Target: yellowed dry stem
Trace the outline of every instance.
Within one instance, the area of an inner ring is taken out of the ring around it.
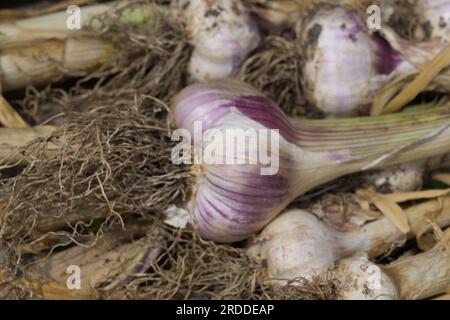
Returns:
[[[85,5],[96,1],[94,0],[67,0],[56,3],[57,4],[52,4],[43,8],[23,9],[4,9],[0,10],[0,20],[31,17],[38,16],[50,13],[56,11],[61,10],[65,10],[68,6],[73,5],[79,5],[77,6]]]
[[[10,22],[0,23],[0,81],[3,91],[15,90],[31,85],[40,85],[48,83],[64,76],[63,70],[73,75],[82,75],[91,72],[113,57],[117,50],[112,44],[86,32],[86,28],[79,30],[69,30],[66,25],[66,11]],[[139,24],[148,23],[151,18],[148,13],[156,11],[166,12],[166,7],[145,5],[140,7],[124,10],[121,20],[125,23],[135,23]],[[126,3],[114,2],[104,4],[82,7],[82,27],[88,25],[95,30],[100,26],[99,22],[91,22],[91,18],[106,12],[112,8],[120,8]]]
[[[445,231],[443,242],[438,243],[429,251],[413,256],[401,258],[390,264],[384,267],[384,269],[395,283],[397,287],[400,299],[426,299],[446,292],[450,285],[450,252],[443,243],[445,241],[450,241],[450,228]]]
[[[110,43],[96,38],[88,37],[72,38],[61,40],[56,39],[43,41],[37,44],[19,48],[2,50],[0,58],[0,73],[3,90],[6,91],[23,88],[28,85],[39,85],[49,83],[62,74],[61,69],[67,70],[71,72],[88,72],[94,69],[111,58],[116,51]]]

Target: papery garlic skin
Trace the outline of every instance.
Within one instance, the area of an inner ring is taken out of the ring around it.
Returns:
[[[379,192],[383,193],[404,192],[416,191],[416,190],[420,189],[423,183],[423,177],[425,172],[426,164],[426,160],[415,161],[406,163],[379,170],[373,172],[369,172],[363,175],[364,187],[368,188],[372,188]]]
[[[273,285],[286,285],[291,279],[302,278],[309,280],[324,273],[337,262],[358,253],[365,253],[372,257],[377,257],[404,243],[408,239],[413,238],[417,230],[423,227],[426,215],[433,213],[426,203],[405,210],[412,232],[406,235],[402,232],[385,216],[352,231],[345,232],[339,231],[320,220],[311,213],[298,209],[288,210],[276,218],[267,226],[260,233],[253,241],[248,249],[249,254],[267,260],[267,269],[268,275]],[[450,210],[446,209],[441,215],[437,215],[437,222],[442,228],[450,225]],[[445,200],[436,201],[434,209],[438,212],[442,212],[442,207],[447,208],[450,197]]]
[[[357,14],[339,7],[330,8],[326,6],[298,23],[296,28],[298,40],[305,48],[306,59],[303,70],[305,80],[304,90],[310,103],[324,113],[328,115],[341,117],[346,116],[352,116],[367,112],[368,107],[378,90],[398,75],[415,69],[412,65],[405,61],[400,54],[390,48],[387,42],[376,34],[369,34],[365,26]]]
[[[189,73],[192,81],[200,81],[234,76],[249,53],[258,46],[260,39],[259,31],[256,24],[252,19],[249,9],[245,6],[241,0],[179,0],[172,3],[172,11],[185,21],[191,44],[194,48],[189,65]]]
[[[292,127],[278,107],[271,102],[266,105],[267,100],[260,92],[245,84],[224,79],[212,84],[197,84],[184,89],[175,100],[175,121],[178,127],[188,129],[194,135],[199,135],[195,131],[195,121],[201,119],[203,131],[213,128],[225,134],[227,129],[259,129],[274,128],[279,130],[279,150],[271,150],[279,159],[280,166],[276,175],[261,175],[262,164],[211,164],[203,163],[197,177],[196,187],[192,199],[188,205],[193,225],[202,236],[220,242],[230,242],[242,240],[261,229],[273,218],[275,212],[280,212],[293,197],[292,186],[297,180],[295,167],[299,166],[293,151],[297,146],[288,140],[293,139]],[[221,144],[219,140],[203,141],[203,146],[194,146],[201,151],[207,148],[213,148],[215,144]],[[258,149],[249,148],[236,155],[236,159],[246,159]]]
[[[438,39],[443,41],[450,42],[450,0],[418,0],[415,6],[415,10],[420,19],[420,25],[418,29],[420,33],[425,33],[433,39]]]
[[[368,259],[367,255],[363,254],[356,254],[356,255],[339,261],[329,272],[332,274],[333,282],[337,288],[337,294],[340,300],[398,300],[398,295],[397,290],[395,285],[391,278],[387,275],[381,267]]]

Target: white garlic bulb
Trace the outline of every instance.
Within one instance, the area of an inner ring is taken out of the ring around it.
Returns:
[[[423,177],[426,166],[426,160],[419,160],[389,167],[388,168],[366,173],[363,176],[365,187],[373,187],[376,191],[384,193],[401,192],[406,192],[419,190],[423,183]]]
[[[338,117],[358,115],[366,112],[376,93],[398,75],[415,71],[414,67],[401,56],[397,51],[393,50],[385,40],[378,35],[367,32],[366,27],[357,14],[339,7],[331,7],[325,6],[299,22],[296,28],[298,39],[304,49],[305,60],[303,69],[304,81],[304,90],[309,102],[325,114]]]
[[[250,15],[250,11],[241,0],[180,0],[172,2],[172,12],[185,22],[191,43],[194,47],[189,66],[189,73],[192,81],[199,81],[234,76],[249,53],[256,48],[260,41],[260,35],[256,24]]]

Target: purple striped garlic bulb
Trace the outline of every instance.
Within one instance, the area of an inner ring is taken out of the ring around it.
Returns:
[[[323,120],[289,119],[276,104],[252,87],[238,80],[223,79],[187,86],[174,100],[174,115],[176,126],[188,132],[189,138],[193,137],[194,155],[193,171],[196,177],[191,199],[187,206],[193,226],[203,237],[220,242],[232,242],[245,239],[260,230],[274,218],[294,199],[312,188],[346,174],[428,157],[450,151],[448,140],[450,136],[450,107],[435,108],[424,111],[354,119],[329,119]]]
[[[450,0],[421,0],[416,2],[414,10],[419,18],[419,26],[418,30],[422,33],[428,34],[432,38],[439,39],[443,41],[450,42]]]
[[[194,47],[189,66],[189,73],[192,81],[199,81],[234,76],[249,53],[256,48],[260,41],[259,31],[256,24],[251,17],[249,8],[240,0],[177,0],[172,3],[173,12],[185,22],[191,43]]]
[[[389,42],[384,38],[386,25],[380,31],[383,35],[369,32],[366,25],[356,13],[335,5],[317,6],[303,19],[299,21],[296,27],[297,38],[303,48],[304,58],[303,74],[304,78],[303,89],[310,103],[326,115],[341,117],[366,114],[376,94],[386,85],[397,77],[417,72],[419,64],[431,60],[439,50],[433,50],[429,51],[405,41],[401,41],[396,35],[389,31]]]

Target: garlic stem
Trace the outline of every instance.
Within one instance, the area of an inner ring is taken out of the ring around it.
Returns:
[[[418,230],[422,228],[426,220],[427,215],[434,215],[438,224],[442,227],[450,226],[450,197],[435,199],[406,209],[405,212],[412,231],[405,236],[387,217],[383,217],[352,232],[341,232],[334,229],[324,223],[311,214],[301,210],[291,210],[284,213],[271,222],[261,233],[248,251],[252,254],[267,259],[269,277],[273,279],[273,284],[284,284],[289,280],[299,277],[303,277],[309,279],[324,272],[335,262],[359,252],[366,253],[373,258],[387,253],[415,236]]]
[[[384,267],[384,271],[393,279],[397,287],[401,299],[423,299],[447,292],[450,285],[450,249],[441,243],[439,243],[430,250],[420,254],[413,256],[401,258]],[[450,241],[450,229],[445,231],[443,240]]]
[[[298,23],[296,28],[297,38],[300,44],[304,58],[303,74],[304,78],[303,89],[310,104],[317,108],[324,113],[339,117],[363,114],[367,114],[369,107],[377,93],[384,87],[395,79],[416,74],[421,68],[432,60],[446,46],[443,42],[415,43],[402,39],[391,29],[385,26],[373,33],[368,32],[366,25],[356,13],[338,5],[330,5],[317,4]],[[435,89],[442,88],[445,92],[449,84],[440,76],[435,78],[432,84],[426,84]]]
[[[83,29],[68,29],[67,24],[68,15],[66,11],[62,11],[39,16],[4,22],[0,23],[0,48],[14,47],[28,44],[32,41],[42,41],[52,39],[64,39],[70,36],[79,35],[81,31],[89,24],[92,18],[106,12],[114,7],[114,2],[104,4],[90,5],[81,7],[80,26]],[[92,28],[99,27],[98,23],[93,23]]]
[[[62,69],[75,73],[83,74],[94,70],[102,64],[112,58],[117,51],[113,44],[92,35],[87,35],[83,29],[69,32],[66,26],[66,11],[37,17],[29,18],[10,23],[0,24],[0,79],[3,91],[15,90],[30,85],[39,85],[48,83],[63,76]],[[143,5],[122,10],[121,14],[123,23],[151,24],[152,17],[150,13],[157,11],[165,13],[164,6],[150,5]],[[114,6],[111,4],[82,7],[82,21],[85,26],[91,18],[107,11]],[[98,24],[93,24],[92,29],[99,28]]]
[[[66,25],[67,21],[67,13],[65,10],[38,16],[20,19],[13,22],[17,27],[22,28],[34,30],[38,29],[54,31],[57,30],[62,31],[66,31],[73,32],[68,29]],[[100,4],[89,5],[81,6],[81,26],[86,27],[93,17],[97,16],[106,12],[116,6],[118,2],[114,1]]]
[[[28,125],[17,112],[9,103],[0,93],[0,124],[5,127],[16,128],[24,128],[28,127]]]
[[[324,167],[320,173],[314,170],[304,172],[303,179],[307,178],[309,173],[316,177],[307,180],[313,185],[309,186],[304,180],[298,185],[299,189],[307,187],[309,189],[331,180],[339,176],[354,172],[386,167],[397,164],[425,158],[439,154],[450,147],[448,140],[450,136],[450,129],[445,118],[450,117],[447,113],[447,107],[440,110],[436,109],[434,114],[425,112],[414,114],[409,117],[405,114],[396,114],[389,118],[367,117],[362,117],[351,119],[336,119],[317,120],[295,119],[297,144],[302,149],[315,152],[330,152],[337,157],[341,156],[344,160],[340,161],[340,165],[333,168],[330,164]],[[345,161],[346,154],[353,155]],[[316,161],[312,169],[319,165]]]
[[[106,294],[109,291],[119,286],[126,285],[132,278],[135,273],[145,272],[149,267],[158,257],[163,249],[156,236],[140,237],[139,233],[114,231],[107,234],[103,237],[92,244],[86,243],[82,246],[75,246],[54,254],[49,258],[28,267],[27,272],[27,278],[32,281],[36,281],[42,284],[52,283],[59,284],[65,284],[67,280],[67,267],[71,265],[77,265],[84,276],[81,278],[81,287],[85,289],[91,288],[91,295],[97,295],[102,292]],[[137,240],[129,242],[132,237],[138,237]]]
[[[418,160],[416,161],[408,162],[372,172],[367,173],[363,176],[364,186],[366,188],[372,188],[381,193],[405,192],[414,191],[420,189],[423,183],[423,178],[426,162],[425,160]]]

